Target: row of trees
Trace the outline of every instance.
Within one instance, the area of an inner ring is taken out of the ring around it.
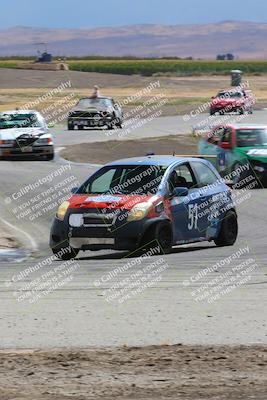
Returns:
[[[218,60],[234,60],[235,58],[235,56],[233,54],[229,53],[225,54],[218,54],[216,58]]]

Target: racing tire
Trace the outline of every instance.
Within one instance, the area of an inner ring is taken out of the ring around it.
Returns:
[[[84,127],[82,125],[78,125],[78,130],[83,130]]]
[[[155,224],[150,228],[148,230],[145,234],[142,241],[142,248],[147,250],[154,249],[159,246],[160,249],[157,252],[157,254],[167,254],[171,253],[172,248],[173,238],[172,230],[169,224],[165,222],[162,222]]]
[[[60,260],[69,260],[73,259],[78,255],[79,251],[79,249],[75,249],[70,246],[64,246],[58,247],[59,246],[52,248],[52,251],[56,258]]]
[[[68,130],[74,130],[74,125],[73,124],[68,122]]]
[[[214,241],[216,245],[220,247],[227,246],[232,246],[235,242],[237,238],[238,232],[238,226],[237,217],[236,213],[232,210],[231,210],[227,212],[222,221],[220,231],[218,236]]]
[[[241,107],[239,110],[239,114],[242,115],[244,114],[244,109]]]

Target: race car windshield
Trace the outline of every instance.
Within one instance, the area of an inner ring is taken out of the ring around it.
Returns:
[[[112,106],[112,104],[111,100],[103,98],[99,98],[95,97],[97,98],[92,98],[82,99],[78,102],[77,106],[84,108],[90,107],[101,106],[108,107]]]
[[[122,194],[140,194],[144,195],[156,193],[163,176],[166,168],[160,166],[150,165],[130,166],[116,166],[104,167],[98,171],[91,177],[78,189],[77,194],[105,194],[109,195]]]
[[[260,146],[267,145],[267,130],[265,129],[250,129],[252,130],[247,129],[241,130],[243,129],[239,129],[238,131],[237,129],[237,146],[239,147],[243,147]]]
[[[219,98],[233,98],[240,97],[238,98],[242,97],[242,93],[240,92],[220,92],[218,95]]]
[[[0,129],[21,128],[37,127],[41,127],[41,123],[40,122],[35,114],[7,114],[4,113],[0,114]]]

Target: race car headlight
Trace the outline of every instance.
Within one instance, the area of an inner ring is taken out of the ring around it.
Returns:
[[[13,140],[0,140],[0,145],[4,145],[13,146],[15,141]]]
[[[83,224],[83,214],[71,214],[69,218],[69,225],[72,227],[81,227]]]
[[[70,204],[68,201],[64,201],[59,207],[57,211],[57,215],[56,213],[58,219],[63,220]]]
[[[51,137],[47,137],[49,138],[41,138],[36,141],[35,141],[34,145],[52,145],[53,143],[53,141]]]
[[[150,209],[151,205],[150,203],[140,203],[136,205],[130,210],[127,220],[129,222],[143,219],[148,213]]]

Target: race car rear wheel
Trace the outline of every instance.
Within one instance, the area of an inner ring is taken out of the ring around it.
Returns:
[[[83,130],[84,126],[83,128],[83,125],[78,125],[78,130]]]
[[[146,249],[146,250],[159,248],[158,250],[158,254],[168,254],[171,252],[173,239],[172,230],[168,223],[164,222],[159,222],[161,223],[154,224],[146,233],[144,237],[142,242],[143,246],[142,247]]]
[[[226,214],[221,224],[220,232],[218,236],[214,241],[217,246],[230,246],[234,244],[236,240],[238,232],[238,225],[236,213],[231,210],[226,213]]]

